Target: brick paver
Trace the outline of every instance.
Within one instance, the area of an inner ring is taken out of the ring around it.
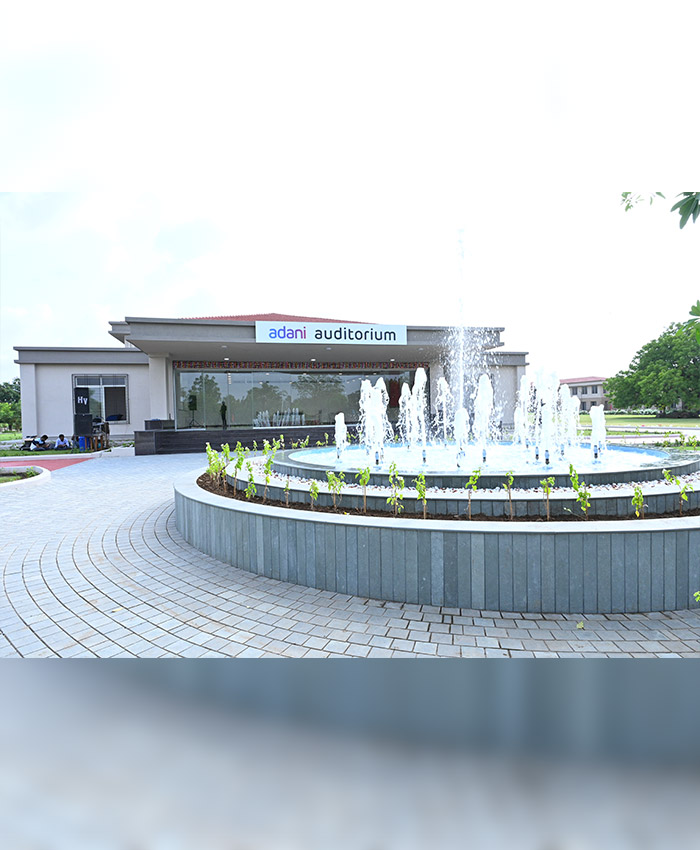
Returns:
[[[172,482],[176,477],[205,467],[204,455],[106,458],[55,470],[50,481],[39,487],[16,487],[0,492],[0,560],[3,576],[0,610],[0,657],[265,657],[487,657],[700,657],[700,614],[697,610],[643,615],[522,614],[381,602],[292,585],[230,567],[193,549],[181,538],[174,525]]]

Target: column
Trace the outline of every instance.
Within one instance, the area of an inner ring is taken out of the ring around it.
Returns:
[[[150,418],[165,420],[170,418],[168,408],[168,387],[167,374],[168,360],[167,355],[149,355],[149,384],[150,406]]]

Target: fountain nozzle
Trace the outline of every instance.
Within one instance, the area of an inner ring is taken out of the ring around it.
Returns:
[[[379,466],[380,462],[380,455],[378,449],[375,453],[375,465]]]
[[[549,465],[550,461],[550,456],[549,451],[547,448],[545,451],[545,464],[548,465]]]
[[[483,464],[486,464],[486,451],[484,448],[482,451],[482,460]]]
[[[427,460],[425,447],[422,452],[422,460],[423,464],[426,464]]]
[[[535,448],[535,460],[538,461],[539,461],[539,448],[537,445]]]

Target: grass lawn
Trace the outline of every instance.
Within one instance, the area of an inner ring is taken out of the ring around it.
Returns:
[[[0,443],[7,441],[11,441],[23,439],[23,434],[19,431],[9,431],[5,432],[0,432]]]
[[[663,431],[679,428],[685,428],[700,427],[700,418],[658,418],[653,415],[615,415],[606,413],[605,418],[607,426],[620,426],[644,429],[649,428],[659,429]],[[581,412],[580,420],[582,427],[590,427],[591,422],[589,414]]]
[[[71,450],[55,451],[51,450],[45,451],[23,451],[12,449],[0,449],[0,458],[13,457],[28,457],[39,458],[46,455],[52,456],[75,455],[81,455],[92,454],[92,452],[75,449]]]
[[[0,474],[0,484],[4,483],[8,483],[13,481],[20,480],[26,476],[19,474],[9,474],[11,475]]]

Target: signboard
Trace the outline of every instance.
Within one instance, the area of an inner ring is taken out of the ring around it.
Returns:
[[[89,396],[89,392],[88,388],[76,387],[74,389],[74,413],[79,414],[85,414],[90,413]]]
[[[276,322],[256,321],[256,342],[261,343],[311,344],[376,345],[389,345],[394,346],[407,344],[407,326],[372,324],[320,322]]]

